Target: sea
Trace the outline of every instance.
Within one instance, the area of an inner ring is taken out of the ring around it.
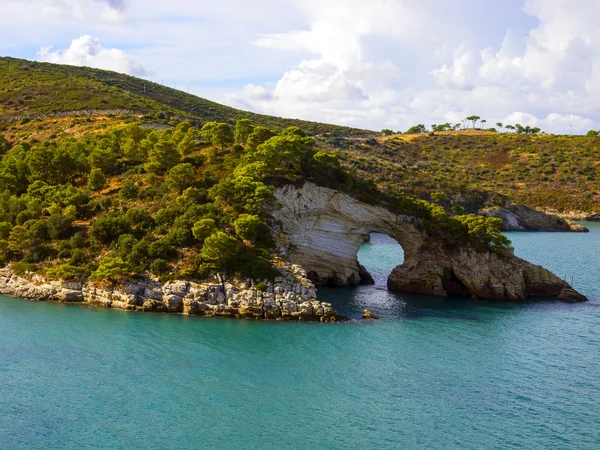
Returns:
[[[544,266],[570,282],[591,300],[580,305],[555,301],[511,303],[388,293],[385,281],[392,268],[403,261],[402,249],[389,237],[375,234],[360,250],[359,259],[376,279],[376,285],[353,288],[321,288],[318,296],[355,321],[336,324],[259,322],[213,319],[88,308],[0,297],[0,449],[189,449],[210,448],[243,449],[600,449],[600,224],[586,223],[591,233],[508,233],[517,255]],[[365,307],[380,317],[378,321],[359,320]]]

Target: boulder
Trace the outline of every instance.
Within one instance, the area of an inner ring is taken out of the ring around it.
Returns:
[[[379,317],[367,309],[365,309],[363,313],[362,318],[366,320],[379,320]]]
[[[561,301],[570,302],[584,302],[588,301],[587,297],[579,293],[573,289],[566,286],[561,292],[558,297]]]

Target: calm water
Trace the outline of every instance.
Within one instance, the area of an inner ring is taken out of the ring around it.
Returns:
[[[382,321],[339,324],[258,323],[133,313],[0,299],[0,448],[44,448],[67,449],[96,448],[406,448],[555,448],[598,449],[600,438],[600,226],[594,225],[591,234],[511,234],[517,254],[575,279],[575,286],[596,300],[582,306],[556,302],[511,304],[392,295],[381,289],[390,268],[398,261],[397,248],[386,238],[377,236],[361,250],[360,259],[372,272],[380,286],[351,289],[322,289],[322,297],[333,301],[340,311],[357,318],[366,306],[381,316]]]

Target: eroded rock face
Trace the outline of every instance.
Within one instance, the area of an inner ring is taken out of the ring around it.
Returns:
[[[388,281],[388,289],[398,291],[420,293],[439,296],[455,295],[489,299],[522,300],[528,297],[544,297],[557,298],[567,283],[542,267],[534,265],[514,256],[511,249],[502,254],[490,252],[479,252],[468,248],[449,250],[444,244],[433,239],[425,232],[418,219],[401,215],[396,215],[383,208],[365,204],[345,194],[307,183],[301,188],[287,186],[277,189],[275,194],[282,207],[273,213],[279,224],[278,242],[293,264],[300,264],[317,284],[353,285],[360,283],[361,271],[357,258],[357,253],[365,235],[376,232],[388,234],[402,246],[404,251],[404,263],[393,270]]]
[[[342,193],[306,182],[302,188],[287,186],[276,190],[275,194],[282,207],[272,213],[274,217],[281,225],[277,237],[279,244],[285,251],[293,264],[298,264],[306,270],[310,278],[318,284],[357,285],[361,282],[360,268],[357,258],[357,253],[360,246],[371,232],[385,233],[397,240],[404,250],[406,262],[411,263],[411,259],[417,256],[419,248],[423,245],[424,234],[419,229],[419,222],[414,218],[396,215],[383,208],[362,203]]]
[[[545,213],[523,205],[509,204],[503,208],[499,207],[488,208],[481,213],[486,216],[499,218],[502,222],[503,226],[502,231],[538,231],[561,232],[588,232],[587,228],[580,225],[571,223],[570,221],[554,214]]]
[[[17,276],[10,268],[0,269],[0,294],[33,300],[69,303],[85,303],[93,306],[135,311],[179,313],[189,315],[238,318],[261,320],[286,320],[334,322],[340,319],[330,303],[317,301],[315,287],[301,267],[286,264],[279,268],[283,274],[272,283],[267,285],[264,291],[252,286],[248,287],[241,287],[228,283],[200,283],[188,281],[174,281],[161,284],[155,279],[149,277],[113,283],[49,281],[38,275],[27,277]]]

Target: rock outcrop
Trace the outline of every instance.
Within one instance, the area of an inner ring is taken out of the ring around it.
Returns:
[[[388,281],[389,290],[444,296],[452,295],[517,301],[530,297],[556,298],[568,284],[547,270],[518,258],[509,250],[501,254],[490,252],[479,252],[469,248],[450,249],[442,243],[429,236],[418,219],[402,215],[396,215],[382,207],[365,204],[345,194],[306,182],[302,188],[287,186],[277,189],[275,194],[282,207],[272,213],[280,225],[277,235],[278,243],[292,263],[300,265],[307,271],[309,277],[318,284],[355,285],[361,282],[361,270],[357,258],[357,253],[365,235],[375,232],[384,233],[395,239],[404,249],[404,263],[393,270]]]
[[[486,216],[499,218],[502,222],[502,231],[537,231],[560,232],[588,232],[589,230],[581,225],[575,224],[555,214],[545,213],[523,205],[508,204],[503,207],[494,207],[483,210],[481,213]]]
[[[344,318],[338,317],[331,304],[316,300],[316,288],[308,279],[302,268],[290,265],[285,265],[280,268],[282,276],[261,290],[254,286],[236,286],[229,283],[201,283],[189,281],[173,281],[162,284],[150,277],[126,280],[116,283],[100,283],[87,280],[72,282],[47,280],[37,274],[26,277],[17,276],[10,268],[0,269],[0,294],[32,300],[87,304],[94,306],[134,311],[165,312],[199,316],[241,318],[261,320],[285,320],[333,322]]]

